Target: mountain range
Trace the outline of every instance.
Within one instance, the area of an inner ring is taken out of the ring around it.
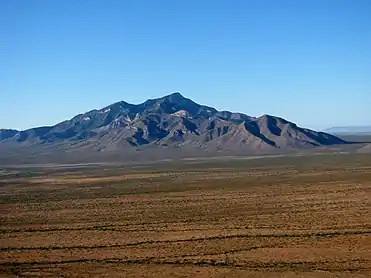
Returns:
[[[324,130],[324,132],[332,134],[337,134],[341,135],[343,134],[350,135],[367,134],[371,134],[371,126],[343,126],[341,127],[335,127],[329,128]]]
[[[0,129],[0,145],[14,149],[36,147],[38,151],[43,149],[72,151],[77,150],[88,150],[92,152],[124,152],[154,150],[160,155],[171,149],[179,152],[193,150],[193,156],[200,152],[247,153],[266,153],[277,150],[287,150],[304,149],[342,144],[346,144],[347,142],[333,135],[300,127],[282,118],[269,115],[254,117],[243,114],[226,111],[219,111],[215,108],[199,104],[183,96],[179,93],[172,93],[161,98],[148,100],[140,104],[131,104],[124,101],[118,102],[98,110],[93,110],[52,126],[39,127],[21,131],[5,129]]]

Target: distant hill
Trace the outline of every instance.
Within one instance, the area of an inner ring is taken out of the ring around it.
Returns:
[[[295,124],[279,117],[268,115],[254,117],[243,114],[226,111],[219,111],[212,107],[201,105],[183,96],[179,93],[175,93],[156,99],[150,99],[138,105],[131,104],[124,101],[118,102],[98,110],[93,110],[76,116],[71,119],[52,126],[34,128],[22,131],[10,130],[0,130],[0,142],[2,146],[10,146],[14,149],[36,147],[35,156],[45,149],[49,151],[58,150],[100,152],[124,152],[136,150],[147,151],[154,157],[162,155],[171,149],[178,153],[187,152],[193,156],[202,152],[215,153],[219,152],[230,153],[264,153],[277,150],[300,149],[345,144],[344,140],[330,134],[299,127]]]
[[[323,131],[332,134],[345,134],[350,135],[355,134],[353,135],[360,134],[371,134],[371,126],[346,126],[342,127],[335,127],[329,128]]]
[[[370,153],[371,155],[371,144],[368,144],[364,146],[357,151],[360,153]]]

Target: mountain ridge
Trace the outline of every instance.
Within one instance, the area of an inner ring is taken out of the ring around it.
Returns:
[[[158,149],[162,151],[167,148],[188,149],[198,149],[210,152],[228,151],[233,152],[267,152],[277,149],[299,149],[344,144],[348,142],[332,135],[300,127],[285,119],[271,115],[265,114],[259,117],[252,117],[242,113],[226,111],[219,111],[211,106],[201,105],[177,92],[155,99],[149,99],[139,104],[131,104],[124,101],[116,102],[101,109],[96,109],[77,115],[70,119],[51,126],[38,127],[20,131],[9,129],[0,129],[0,143],[5,144],[12,144],[16,146],[44,146],[49,148],[76,149],[86,149],[94,151],[123,151],[133,149],[143,150],[150,149]]]

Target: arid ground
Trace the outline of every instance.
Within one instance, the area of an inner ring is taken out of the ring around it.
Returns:
[[[0,168],[1,219],[0,236],[0,277],[7,277],[367,277],[371,277],[371,156],[366,154],[349,154],[255,159],[220,159],[212,161],[165,162],[151,165],[127,166],[109,165],[61,168],[56,167],[14,168]]]

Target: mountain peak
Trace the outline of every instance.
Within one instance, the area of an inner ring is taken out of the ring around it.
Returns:
[[[167,101],[173,103],[177,103],[188,99],[178,92],[174,92],[174,93],[169,94],[162,97],[156,98],[152,98],[148,99],[140,105],[148,106],[152,105],[156,103]]]
[[[124,101],[115,103],[100,110],[94,110],[77,116],[72,119],[47,128],[37,128],[19,132],[15,131],[0,130],[0,142],[21,143],[25,145],[32,145],[43,144],[60,146],[64,145],[68,148],[78,146],[82,148],[120,150],[135,147],[156,149],[159,145],[164,144],[169,147],[184,146],[187,150],[199,147],[212,151],[216,148],[221,149],[238,151],[257,151],[255,142],[260,142],[259,149],[264,145],[280,148],[292,147],[321,146],[343,143],[343,141],[335,137],[298,127],[294,124],[281,118],[270,115],[264,115],[258,118],[250,117],[244,114],[220,111],[212,107],[201,105],[177,92],[159,98],[150,99],[140,104],[131,104]]]
[[[167,100],[171,102],[175,103],[186,100],[188,98],[185,98],[182,94],[178,92],[173,92],[175,93],[172,93],[161,98],[162,99]]]
[[[179,92],[176,92],[172,93],[166,96],[179,97],[183,97],[184,98],[182,94]]]

